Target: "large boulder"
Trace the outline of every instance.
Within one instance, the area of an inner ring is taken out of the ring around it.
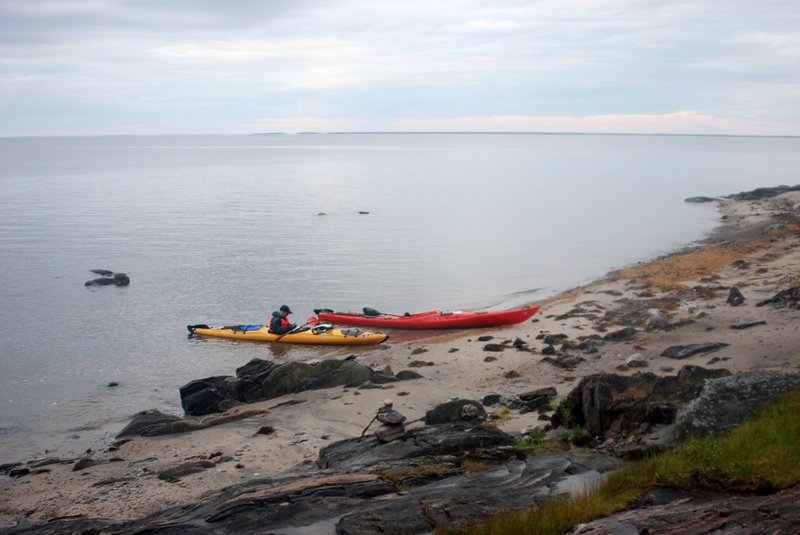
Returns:
[[[800,375],[763,370],[739,373],[709,381],[704,384],[696,397],[680,408],[677,414],[673,434],[678,441],[691,436],[703,436],[711,433],[720,434],[729,431],[757,413],[782,393],[800,388]]]
[[[474,400],[460,399],[456,399],[441,404],[426,412],[424,421],[428,425],[434,425],[458,422],[478,422],[486,420],[487,414],[480,402]]]
[[[238,379],[237,386],[237,396],[240,401],[247,403],[257,402],[264,399],[264,392],[262,384],[266,378],[277,366],[274,362],[261,359],[253,359],[243,366],[236,369],[236,375]]]
[[[259,359],[254,359],[236,370],[236,377],[224,376],[216,376],[193,381],[180,388],[181,402],[187,415],[200,416],[225,411],[240,404],[257,402],[307,390],[328,388],[338,386],[356,387],[370,381],[388,382],[422,377],[410,371],[403,371],[394,376],[388,367],[380,371],[376,371],[369,367],[350,360],[325,360],[316,363],[292,362],[278,365],[272,362]]]
[[[238,397],[237,379],[227,376],[216,376],[193,381],[181,387],[180,392],[182,406],[187,415],[201,416],[218,412],[223,412],[242,403]]]
[[[338,360],[325,360],[315,364],[310,364],[302,362],[290,362],[277,367],[265,378],[262,384],[264,399],[268,399],[306,390],[329,388],[335,386],[357,387],[363,383],[372,379],[374,371],[369,367],[352,361]]]
[[[608,431],[619,432],[635,429],[644,424],[669,424],[677,413],[677,408],[697,396],[704,380],[729,374],[728,370],[710,370],[695,366],[685,366],[674,376],[660,377],[652,373],[637,373],[630,376],[611,374],[596,374],[584,377],[559,406],[552,420],[555,425],[573,426],[578,425],[584,428],[593,436],[602,435]]]

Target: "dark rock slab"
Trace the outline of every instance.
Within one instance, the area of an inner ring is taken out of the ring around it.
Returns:
[[[768,322],[754,318],[747,318],[736,322],[731,325],[731,329],[740,330],[749,328],[760,325],[764,325]]]
[[[555,366],[568,370],[572,370],[581,363],[586,361],[585,358],[575,355],[570,355],[566,354],[564,355],[560,355],[554,358],[549,356],[542,359],[543,362],[547,362]]]
[[[227,376],[217,376],[195,380],[179,388],[182,406],[187,415],[201,416],[225,411],[242,403],[238,398],[238,386],[235,378]]]
[[[512,437],[494,427],[486,425],[470,425],[462,422],[421,428],[407,431],[405,437],[382,445],[375,437],[366,437],[362,439],[349,439],[333,443],[321,449],[317,463],[320,468],[350,471],[363,471],[378,465],[385,465],[392,462],[430,456],[458,455],[480,449],[486,450],[503,446],[511,446],[515,443]]]
[[[662,352],[660,356],[676,359],[685,359],[700,354],[705,354],[719,350],[729,346],[729,344],[718,342],[710,343],[683,345],[673,346],[669,347]]]
[[[359,534],[372,533],[393,534],[426,533],[448,526],[459,527],[481,521],[503,510],[534,508],[548,499],[552,493],[561,494],[584,488],[596,482],[602,474],[618,466],[620,460],[597,454],[564,452],[505,462],[484,472],[420,480],[401,493],[378,474],[353,473],[348,474],[325,471],[265,480],[253,480],[209,494],[194,503],[173,507],[137,520],[113,523],[100,519],[75,518],[38,524],[13,532],[48,534],[85,533],[114,533],[120,535],[147,534],[212,534],[321,533]],[[461,425],[448,432],[451,438],[441,435],[445,427],[425,428],[437,434],[428,436],[420,431],[412,436],[380,446],[373,436],[368,439],[371,448],[387,453],[406,443],[416,443],[416,451],[456,453],[484,448],[486,444],[510,442],[510,437],[493,428],[469,428]],[[390,463],[391,459],[385,456],[375,466]]]
[[[302,362],[289,362],[278,367],[267,376],[262,385],[265,395],[264,400],[306,390],[329,388],[335,386],[355,387],[373,378],[373,370],[367,366],[351,361],[329,359],[313,365]]]
[[[106,270],[91,270],[96,273],[101,272],[110,274],[99,278],[85,282],[85,286],[105,286],[109,285],[124,286],[128,286],[130,283],[130,279],[128,275],[124,273],[113,273]]]
[[[552,345],[547,345],[542,349],[541,353],[544,355],[553,355],[557,353],[557,352],[556,348]]]
[[[336,534],[390,534],[429,533],[444,527],[458,528],[477,523],[490,516],[509,509],[525,509],[539,506],[548,499],[551,492],[562,493],[568,492],[571,486],[590,486],[605,472],[619,465],[619,460],[593,454],[562,453],[533,457],[525,461],[518,461],[484,472],[445,478],[417,488],[412,488],[401,498],[376,503],[368,510],[344,515],[336,526]]]
[[[142,436],[158,436],[172,433],[172,424],[182,419],[177,416],[162,413],[156,410],[146,410],[136,414],[129,423],[116,437],[133,436],[133,435]]]
[[[207,460],[202,460],[194,462],[185,463],[175,467],[162,471],[158,476],[159,479],[170,482],[176,482],[188,475],[201,472],[216,465],[213,461]]]
[[[443,403],[426,412],[424,421],[428,425],[434,425],[458,422],[476,422],[483,421],[488,417],[480,402],[474,400],[458,399]]]
[[[522,393],[516,396],[525,406],[528,411],[534,411],[551,407],[550,406],[551,401],[558,394],[554,387],[548,387]]]
[[[637,508],[584,524],[568,533],[575,535],[599,535],[654,534],[658,533],[704,535],[731,533],[754,535],[765,535],[798,533],[800,527],[800,485],[765,496],[692,495],[687,493],[674,493],[671,500],[666,503]]]
[[[546,387],[518,394],[519,398],[524,401],[531,401],[538,398],[543,396],[549,398],[553,398],[557,396],[557,392],[556,388],[551,386],[552,387]]]
[[[512,347],[516,348],[518,350],[526,350],[528,345],[526,341],[521,338],[518,337],[514,339],[512,343]]]
[[[544,344],[551,345],[556,345],[560,343],[564,340],[568,338],[566,334],[549,334],[544,336],[542,340]]]
[[[250,403],[259,401],[264,399],[264,392],[262,384],[265,379],[277,366],[274,362],[261,359],[253,359],[241,367],[236,369],[236,376],[238,380],[236,384],[236,398],[245,403]]]
[[[13,468],[7,471],[7,475],[13,478],[17,478],[31,474],[31,469],[26,466],[23,467],[19,467]]]
[[[630,326],[619,330],[608,333],[603,336],[603,340],[608,341],[619,341],[628,340],[635,336],[637,332],[635,328]]]
[[[85,470],[94,466],[104,464],[108,464],[109,461],[105,460],[99,460],[88,458],[82,458],[77,461],[73,466],[72,471],[80,471]]]
[[[290,362],[280,365],[260,359],[254,359],[236,370],[236,377],[218,376],[195,380],[180,388],[182,406],[187,415],[199,416],[226,411],[240,404],[261,401],[307,390],[328,388],[336,386],[356,387],[369,382],[376,385],[403,380],[413,379],[423,377],[415,372],[407,371],[394,375],[389,367],[378,371],[352,360],[327,359],[314,364],[299,362]]]
[[[800,286],[796,286],[782,291],[776,294],[771,298],[757,303],[756,306],[759,307],[770,304],[792,308],[796,308],[800,307]]]
[[[398,381],[404,381],[409,380],[420,379],[424,377],[420,374],[411,370],[401,370],[395,376]]]

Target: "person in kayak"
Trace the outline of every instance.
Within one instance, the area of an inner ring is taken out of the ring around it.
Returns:
[[[292,312],[287,305],[282,305],[279,310],[272,313],[271,319],[269,325],[269,332],[276,334],[283,335],[296,328],[295,324],[289,322],[288,317]]]

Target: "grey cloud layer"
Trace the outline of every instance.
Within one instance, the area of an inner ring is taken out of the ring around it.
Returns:
[[[243,1],[179,0],[54,1],[0,0],[0,135],[48,129],[48,117],[63,117],[59,129],[70,123],[70,109],[75,109],[72,124],[79,131],[136,123],[154,128],[206,128],[227,130],[262,119],[309,117],[344,120],[386,128],[408,118],[523,116],[577,116],[599,114],[665,114],[694,111],[731,120],[776,121],[790,130],[800,124],[800,11],[795,0],[761,2],[710,0],[702,3],[617,0],[539,2],[455,1]]]

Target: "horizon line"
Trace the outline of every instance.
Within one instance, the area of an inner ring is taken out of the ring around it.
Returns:
[[[679,133],[639,132],[594,132],[532,131],[398,131],[378,131],[326,131],[274,132],[226,133],[200,133],[190,134],[186,133],[152,134],[57,134],[5,135],[0,135],[0,139],[43,138],[77,138],[100,137],[129,137],[208,136],[280,136],[307,135],[548,135],[583,136],[634,136],[693,137],[746,137],[769,138],[800,138],[800,134],[737,134],[715,133]]]

